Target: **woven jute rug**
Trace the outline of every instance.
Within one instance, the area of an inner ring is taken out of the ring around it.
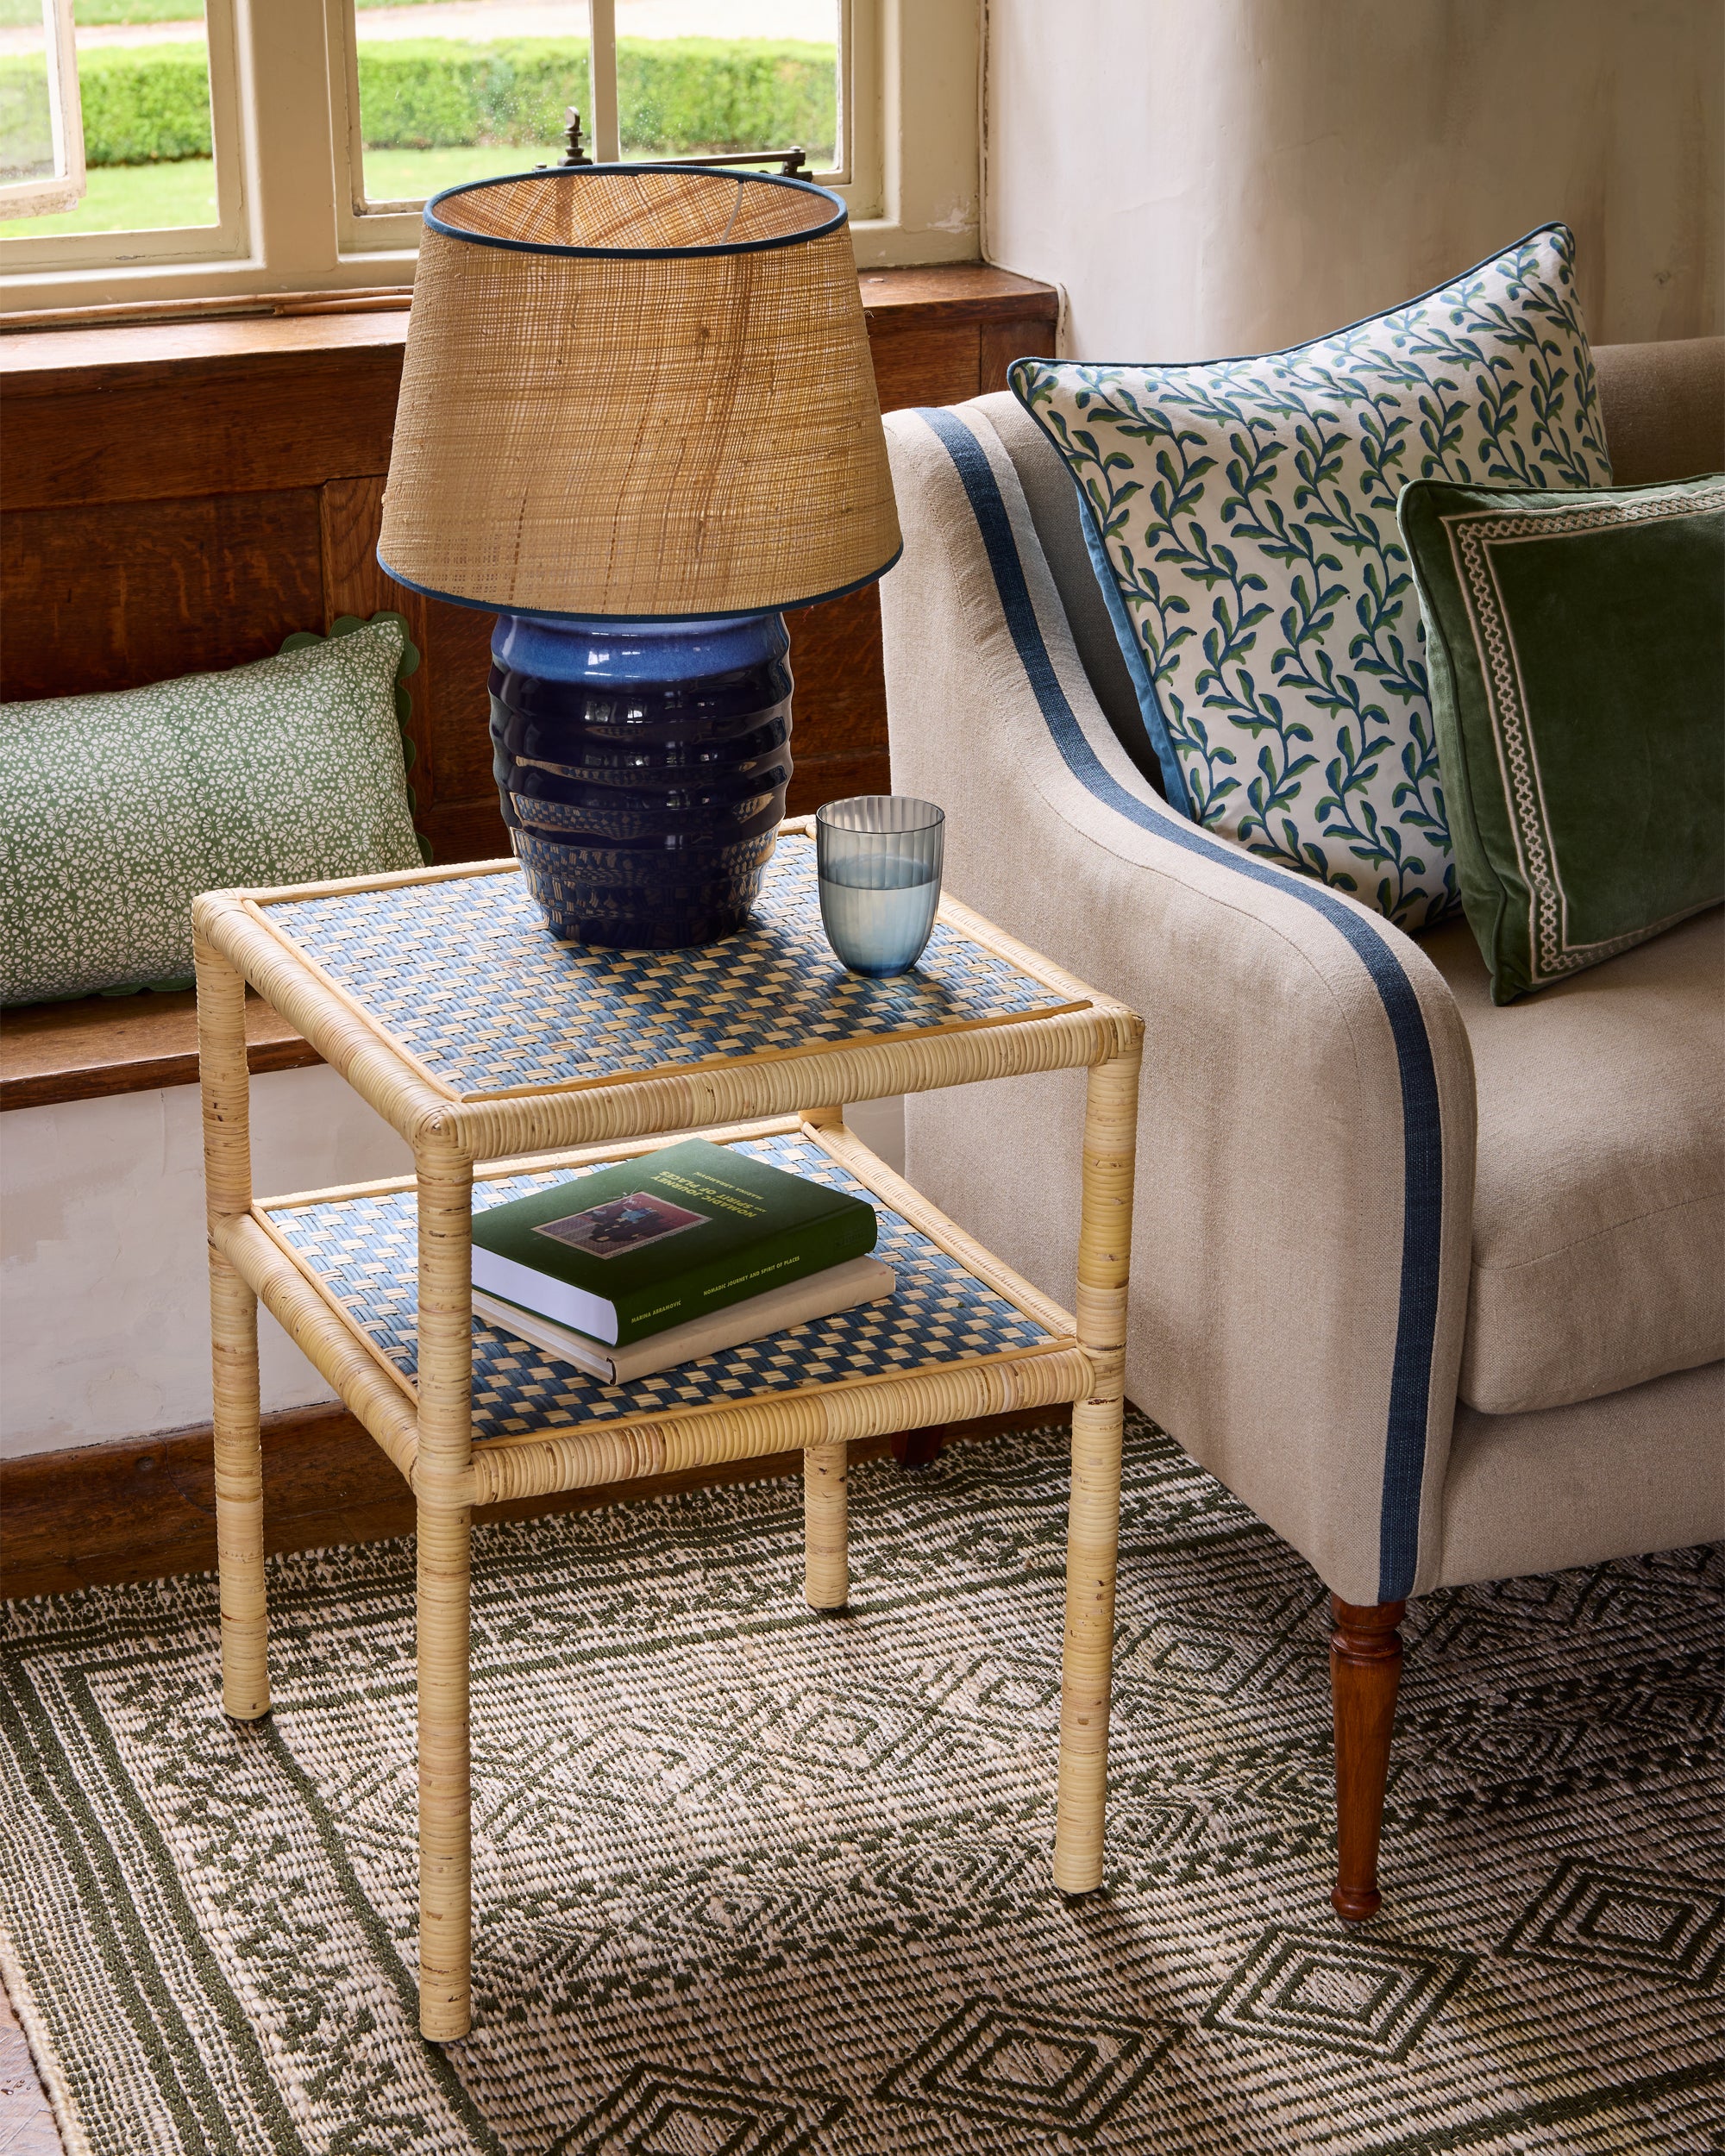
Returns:
[[[1725,1549],[1697,1550],[1433,1597],[1414,1608],[1388,1827],[1384,1911],[1352,1932],[1328,1914],[1331,1796],[1324,1597],[1308,1569],[1146,1424],[1129,1431],[1107,1894],[1068,1908],[1049,1886],[1065,1484],[1058,1432],[957,1448],[922,1474],[869,1466],[853,1478],[855,1615],[820,1620],[800,1607],[800,1491],[756,1483],[479,1533],[474,1572],[476,2030],[445,2051],[415,2034],[411,1545],[396,1543],[273,1563],[275,1715],[242,1731],[219,1711],[214,1582],[200,1577],[11,1606],[3,1661],[4,1971],[74,2156],[273,2151],[349,2156],[767,2156],[1054,2151],[1607,2153],[1725,2149]]]

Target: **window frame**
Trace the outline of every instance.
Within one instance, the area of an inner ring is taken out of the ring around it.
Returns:
[[[417,211],[356,211],[357,43],[346,27],[353,13],[349,0],[206,0],[219,223],[155,234],[75,235],[7,241],[0,228],[0,309],[14,313],[120,304],[161,304],[411,284],[421,222]],[[847,198],[859,268],[979,259],[981,0],[845,0],[843,33],[849,43],[850,98],[840,102],[848,167],[829,184]]]
[[[0,183],[0,205],[9,205],[14,215],[30,216],[52,214],[76,206],[85,192],[85,166],[81,110],[78,98],[72,0],[43,0],[44,60],[49,112],[52,172]]]
[[[151,267],[235,258],[247,250],[242,116],[235,10],[245,0],[204,0],[217,211],[215,224],[115,233],[70,233],[9,240],[0,221],[0,283],[9,287],[14,279],[118,271],[147,260]],[[77,123],[81,163],[84,147],[81,116]]]

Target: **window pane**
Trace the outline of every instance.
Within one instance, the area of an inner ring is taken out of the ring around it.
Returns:
[[[209,227],[218,221],[210,105],[208,51],[203,0],[76,0],[77,57],[87,174],[85,198],[73,207],[50,216],[11,219],[0,227],[1,237]],[[0,111],[9,131],[16,110],[21,138],[34,122],[28,92],[15,102],[14,84],[43,82],[41,123],[47,124],[41,0],[0,0]]]
[[[41,8],[25,0],[0,0],[0,185],[53,178],[56,169],[50,97],[50,65]],[[34,14],[34,26],[21,18]]]
[[[836,162],[839,0],[617,0],[618,112],[623,155],[636,158],[804,146],[813,170],[829,168]]]
[[[582,0],[409,0],[409,5],[357,0],[356,27],[364,197],[370,204],[417,203],[443,188],[490,174],[519,171],[561,156],[564,109],[574,105],[591,139],[589,14]]]

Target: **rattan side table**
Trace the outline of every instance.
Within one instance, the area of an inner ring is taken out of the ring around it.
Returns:
[[[792,1448],[805,1451],[806,1599],[817,1610],[846,1604],[846,1441],[1024,1407],[1075,1404],[1054,1880],[1069,1895],[1101,1884],[1120,1483],[1125,1327],[1141,1022],[947,898],[921,965],[900,981],[863,981],[837,966],[820,931],[810,826],[787,824],[752,925],[723,945],[668,954],[604,952],[553,943],[511,860],[282,890],[207,893],[194,908],[211,1285],[223,1702],[229,1716],[253,1720],[268,1713],[257,1338],[260,1298],[409,1481],[417,1500],[420,2016],[427,2038],[454,2040],[470,2025],[469,1563],[471,1507]],[[500,1201],[541,1180],[696,1131],[873,1197],[900,1285],[894,1298],[625,1386],[605,1387],[474,1319],[469,1240],[474,1194]],[[1063,1068],[1088,1069],[1076,1319],[982,1250],[851,1134],[835,1104]],[[248,982],[412,1145],[416,1173],[395,1181],[254,1201],[242,1004]]]

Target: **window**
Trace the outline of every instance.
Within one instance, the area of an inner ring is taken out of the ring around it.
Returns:
[[[462,180],[561,159],[565,109],[580,110],[584,150],[599,161],[803,148],[805,171],[848,197],[860,262],[963,260],[975,254],[977,0],[0,0],[0,304],[20,310],[325,289],[398,286],[410,282],[425,197]],[[54,119],[56,23],[70,17],[77,44],[60,64],[67,123]],[[80,113],[85,169],[81,190],[71,168]]]
[[[7,18],[11,10],[0,4],[0,209],[12,219],[71,209],[85,192],[84,149],[70,0],[51,0],[34,19],[27,11],[16,23]]]
[[[844,144],[841,58],[847,12],[842,0],[619,0],[521,6],[517,0],[417,0],[410,5],[359,3],[342,15],[348,169],[354,181],[348,241],[363,246],[386,217],[412,214],[436,190],[559,154],[567,108],[580,113],[586,153],[602,161],[803,147],[809,169],[830,183],[850,179]]]
[[[5,269],[118,266],[146,257],[165,261],[235,253],[241,244],[239,186],[232,157],[215,154],[218,135],[231,144],[237,113],[231,0],[0,0],[0,163],[9,179],[22,167],[41,167],[46,81],[60,88],[53,133],[64,176],[52,199],[0,201]],[[66,170],[69,149],[81,170]]]

